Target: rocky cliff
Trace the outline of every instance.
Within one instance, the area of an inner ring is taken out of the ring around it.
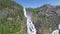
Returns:
[[[46,4],[42,6],[37,8],[28,8],[27,11],[31,11],[32,13],[32,17],[31,15],[32,21],[33,21],[35,25],[37,30],[37,34],[51,34],[52,31],[56,29],[58,24],[60,24],[60,20],[59,22],[60,18],[59,20],[60,16],[60,11],[59,6],[55,6],[48,4]]]

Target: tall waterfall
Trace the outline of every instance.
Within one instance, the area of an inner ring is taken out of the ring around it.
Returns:
[[[34,25],[31,20],[31,17],[26,14],[26,11],[24,7],[23,11],[24,9],[24,14],[27,19],[27,34],[36,34],[36,30]]]

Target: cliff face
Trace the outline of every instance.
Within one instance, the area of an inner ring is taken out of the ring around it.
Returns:
[[[25,34],[25,25],[24,27],[22,23],[24,22],[24,18],[23,7],[20,5],[11,0],[0,0],[0,34]]]
[[[32,12],[32,17],[31,15],[32,21],[33,21],[35,25],[37,30],[37,34],[49,34],[54,30],[56,29],[58,24],[60,24],[60,20],[59,22],[60,18],[59,20],[60,16],[60,9],[58,7],[47,4],[48,5],[44,5],[40,7],[36,8],[27,8],[29,9],[27,10]]]

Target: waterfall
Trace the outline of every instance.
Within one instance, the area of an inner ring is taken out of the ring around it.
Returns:
[[[60,34],[60,23],[57,28],[59,28],[55,30],[50,34]]]
[[[26,14],[26,11],[24,7],[23,11],[24,9],[24,15],[27,19],[27,34],[36,34],[36,29],[34,25],[31,20],[31,17]]]

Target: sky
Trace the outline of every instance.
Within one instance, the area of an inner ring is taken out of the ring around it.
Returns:
[[[57,5],[60,5],[60,0],[13,0],[16,2],[26,8],[30,8],[28,7],[34,8],[39,7],[45,4]]]

